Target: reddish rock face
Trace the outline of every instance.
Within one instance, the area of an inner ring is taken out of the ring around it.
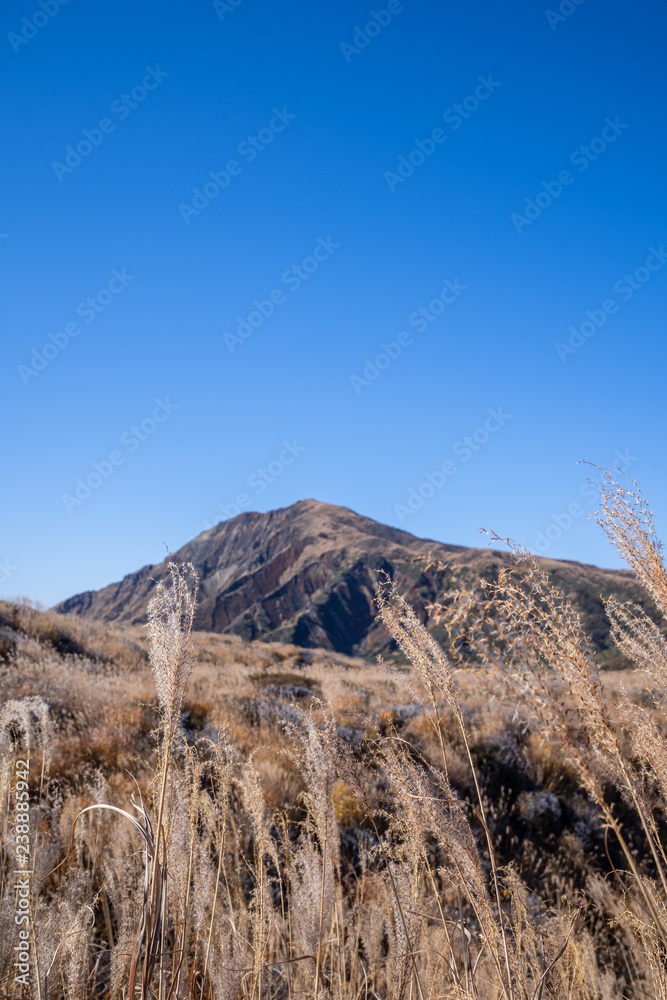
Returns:
[[[449,585],[448,571],[425,570],[427,554],[455,568],[469,580],[492,576],[511,560],[506,553],[446,545],[414,536],[359,515],[347,509],[306,499],[286,508],[263,514],[245,512],[204,532],[173,555],[175,561],[193,562],[201,581],[196,627],[203,630],[237,634],[245,639],[275,640],[369,657],[390,647],[384,627],[377,625],[374,597],[381,574],[389,575],[423,619],[427,603],[438,598]],[[136,624],[144,622],[147,604],[155,581],[165,577],[165,562],[148,566],[103,589],[74,596],[56,607],[57,611],[77,614],[103,621]],[[601,570],[575,563],[542,560],[560,585],[588,617],[599,649],[605,650],[608,636],[599,595],[613,592],[626,599],[640,597],[629,573]]]

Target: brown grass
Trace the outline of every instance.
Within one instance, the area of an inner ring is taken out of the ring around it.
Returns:
[[[197,586],[188,567],[171,566],[171,585],[158,588],[149,613],[149,629],[110,629],[21,605],[0,604],[2,708],[0,712],[0,977],[3,995],[61,998],[171,998],[393,1000],[667,997],[666,719],[667,647],[661,630],[641,609],[610,599],[607,610],[618,649],[637,664],[637,672],[603,674],[577,615],[530,554],[513,546],[514,564],[474,588],[460,580],[430,612],[430,624],[444,625],[449,640],[442,649],[388,580],[378,596],[379,616],[397,643],[391,669],[320,651],[191,633]],[[648,506],[635,485],[605,478],[599,520],[663,614],[667,611],[667,581]],[[30,756],[30,989],[14,981],[17,844],[13,837],[17,758]]]

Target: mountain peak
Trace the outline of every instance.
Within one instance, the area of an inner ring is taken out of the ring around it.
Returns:
[[[238,635],[247,640],[261,639],[334,650],[347,654],[368,656],[388,648],[390,638],[376,620],[375,592],[381,575],[387,573],[424,620],[428,603],[439,598],[448,585],[448,573],[427,567],[427,555],[453,567],[472,582],[510,563],[510,554],[486,549],[466,548],[415,537],[408,532],[379,523],[348,508],[309,498],[266,513],[247,511],[211,527],[173,554],[173,561],[193,563],[201,581],[196,623],[198,629]],[[111,622],[138,624],[146,620],[146,608],[156,581],[167,575],[167,561],[147,566],[100,590],[84,592],[61,603],[55,610]],[[608,631],[599,594],[623,591],[624,596],[632,586],[630,574],[544,559],[566,593],[585,593],[587,613],[595,622],[603,649]]]

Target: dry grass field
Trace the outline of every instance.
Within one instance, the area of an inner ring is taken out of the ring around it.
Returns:
[[[151,601],[148,628],[104,625],[19,604],[0,603],[0,927],[0,995],[44,1000],[125,997],[206,1000],[329,998],[333,1000],[521,1000],[667,997],[667,857],[666,853],[667,761],[663,699],[667,692],[667,648],[661,627],[638,608],[610,599],[607,610],[618,651],[638,669],[602,673],[576,613],[529,554],[516,550],[513,564],[488,583],[453,582],[443,603],[430,606],[426,623],[448,637],[441,647],[388,581],[378,595],[379,616],[396,643],[389,663],[373,663],[329,652],[192,631],[197,582],[189,566],[172,564],[170,582],[158,586]],[[649,511],[635,487],[605,479],[599,520],[662,615],[667,611],[667,581]]]

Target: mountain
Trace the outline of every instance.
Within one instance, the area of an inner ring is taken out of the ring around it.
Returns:
[[[428,554],[456,569],[466,581],[475,582],[482,576],[491,578],[512,559],[506,552],[449,545],[419,538],[341,507],[306,499],[282,509],[264,513],[245,512],[200,534],[171,557],[178,562],[192,562],[201,580],[196,629],[238,635],[244,639],[286,642],[305,647],[319,647],[350,655],[371,656],[390,647],[389,636],[377,622],[374,596],[380,574],[387,573],[422,617],[429,601],[439,598],[449,585],[449,572],[426,567]],[[580,563],[541,559],[553,580],[572,600],[603,658],[616,665],[600,595],[615,595],[645,603],[645,595],[630,572],[606,570]],[[156,581],[166,577],[166,561],[143,568],[102,589],[76,595],[58,605],[55,610],[99,621],[133,625],[145,622],[147,604]]]

